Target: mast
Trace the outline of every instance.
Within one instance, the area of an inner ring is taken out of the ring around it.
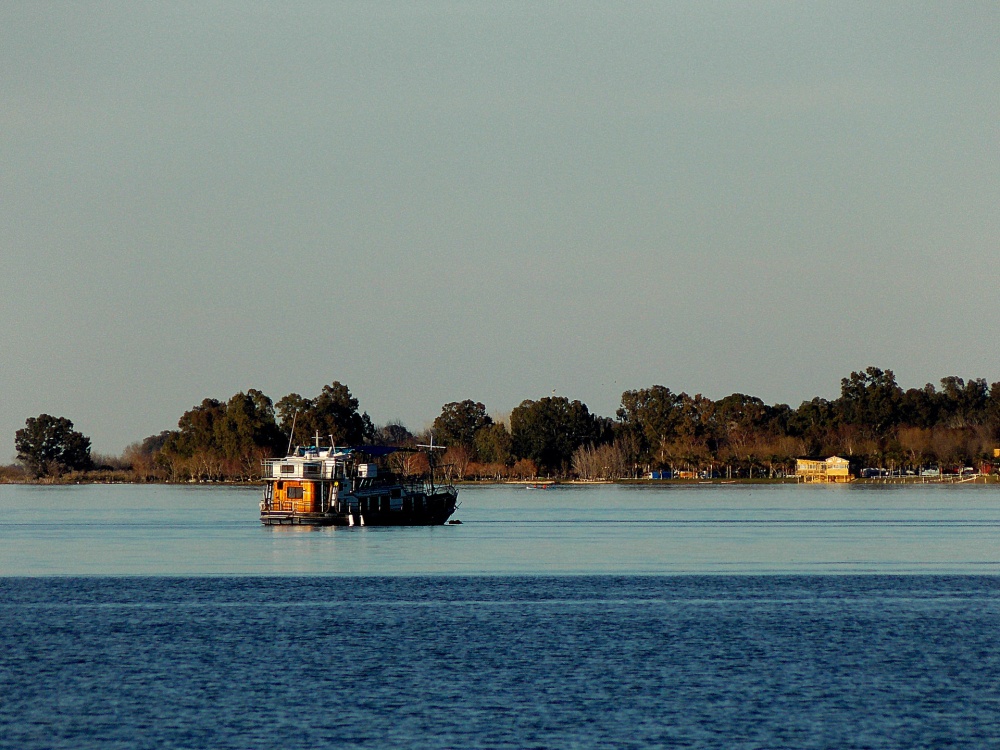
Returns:
[[[429,444],[418,444],[417,447],[428,449],[428,459],[430,474],[430,494],[434,494],[435,490],[434,479],[434,450],[446,450],[445,446],[434,445],[434,439],[433,432],[431,429]]]
[[[286,451],[286,456],[291,454],[291,449],[294,436],[295,423],[297,418],[297,410],[293,414],[293,422],[290,433],[289,438],[289,442],[288,447]]]

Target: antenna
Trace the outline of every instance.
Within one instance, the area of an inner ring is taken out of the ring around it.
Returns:
[[[297,409],[293,414],[293,422],[290,433],[289,438],[289,442],[288,447],[286,451],[286,455],[291,455],[291,449],[293,440],[296,418],[297,420]]]
[[[433,431],[429,431],[430,437],[429,444],[417,444],[417,447],[422,448],[426,448],[430,450],[445,450],[447,446],[437,445],[434,444],[434,440]]]

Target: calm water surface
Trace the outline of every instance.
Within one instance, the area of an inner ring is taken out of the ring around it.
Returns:
[[[840,488],[701,486],[686,488],[589,487],[534,491],[505,487],[462,489],[461,526],[420,529],[284,529],[259,526],[256,490],[176,487],[0,487],[0,749],[397,747],[442,748],[916,748],[1000,746],[1000,494],[998,487]]]
[[[258,489],[149,486],[0,487],[0,575],[430,575],[757,573],[994,573],[1000,570],[1000,490],[999,486],[837,487],[756,486],[628,487],[622,486],[562,487],[539,492],[509,486],[461,488],[460,526],[400,529],[262,527],[258,520]]]

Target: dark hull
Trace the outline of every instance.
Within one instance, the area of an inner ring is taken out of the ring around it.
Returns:
[[[444,495],[439,503],[430,502],[432,509],[411,510],[395,509],[379,510],[371,509],[363,513],[358,512],[342,513],[337,512],[315,513],[303,513],[288,511],[261,511],[261,523],[265,525],[343,526],[415,526],[444,525],[456,509],[455,497],[451,495]]]

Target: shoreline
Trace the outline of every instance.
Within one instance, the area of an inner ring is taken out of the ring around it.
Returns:
[[[1000,475],[980,475],[971,476],[945,475],[938,477],[907,477],[857,478],[847,482],[804,482],[793,476],[780,478],[655,479],[583,480],[577,479],[491,480],[455,480],[448,483],[458,486],[506,486],[537,489],[542,491],[564,486],[580,487],[593,486],[597,487],[610,485],[672,487],[747,485],[801,485],[805,486],[868,485],[888,486],[937,485],[981,485],[1000,484]],[[72,477],[67,479],[47,478],[33,480],[17,479],[0,479],[0,485],[43,486],[104,485],[133,485],[245,487],[260,487],[263,480],[218,480],[173,482],[169,481],[145,481],[99,478]]]

